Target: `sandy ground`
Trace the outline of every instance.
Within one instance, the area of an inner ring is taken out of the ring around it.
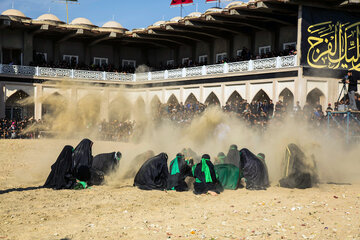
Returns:
[[[47,189],[36,189],[30,188],[43,184],[49,172],[50,166],[55,160],[64,144],[70,142],[63,140],[0,140],[0,239],[44,239],[48,240],[73,239],[215,239],[360,239],[360,185],[321,185],[317,188],[302,190],[294,190],[275,187],[276,183],[266,191],[228,190],[216,197],[207,195],[197,196],[190,192],[183,193],[154,191],[142,191],[132,187],[132,179],[122,180],[118,178],[107,185],[79,191],[69,190],[54,191]],[[94,146],[94,154],[113,150],[120,147],[132,152],[135,147],[130,144],[102,143],[101,148]],[[74,146],[77,141],[70,141]]]

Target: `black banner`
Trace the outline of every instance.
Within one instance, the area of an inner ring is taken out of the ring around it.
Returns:
[[[338,11],[340,10],[335,11],[303,6],[302,23],[301,65],[313,68],[320,69],[349,70],[360,72],[360,17],[353,13]]]

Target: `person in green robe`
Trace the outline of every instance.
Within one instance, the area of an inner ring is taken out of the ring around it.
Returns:
[[[228,189],[235,190],[238,188],[242,188],[243,187],[240,182],[240,180],[242,177],[239,168],[233,164],[226,163],[226,157],[224,153],[220,152],[217,157],[216,161],[215,162],[215,169],[217,177],[224,189]]]

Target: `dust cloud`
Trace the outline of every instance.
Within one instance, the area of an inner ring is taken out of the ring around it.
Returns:
[[[344,138],[333,138],[324,130],[316,130],[305,122],[290,118],[284,120],[280,123],[274,120],[269,125],[266,131],[262,132],[250,127],[241,120],[230,114],[223,113],[220,108],[210,107],[202,114],[194,119],[190,124],[184,126],[170,121],[163,120],[160,124],[153,120],[158,108],[157,104],[148,104],[152,107],[146,106],[143,100],[139,99],[132,103],[121,89],[109,107],[109,120],[123,121],[129,119],[136,121],[135,132],[128,143],[97,141],[97,131],[102,120],[101,107],[103,101],[102,95],[89,93],[75,102],[62,96],[47,96],[42,99],[50,110],[44,117],[49,131],[54,133],[56,139],[51,142],[39,140],[40,144],[48,149],[35,148],[24,150],[23,155],[28,156],[31,166],[26,175],[31,175],[32,182],[40,182],[45,180],[51,166],[65,144],[71,144],[75,146],[83,138],[91,138],[94,142],[93,155],[106,152],[121,151],[123,155],[119,170],[107,178],[107,185],[118,186],[124,178],[130,178],[134,176],[137,170],[146,159],[161,152],[166,152],[169,157],[169,162],[184,148],[190,148],[200,155],[207,153],[214,159],[218,152],[227,152],[230,144],[236,144],[239,149],[246,148],[256,154],[265,153],[271,184],[276,185],[281,177],[281,163],[284,157],[286,146],[291,143],[297,144],[307,156],[314,156],[317,165],[320,181],[324,183],[329,182],[354,183],[360,182],[360,176],[357,172],[360,168],[360,148],[358,144],[351,146],[344,144]]]

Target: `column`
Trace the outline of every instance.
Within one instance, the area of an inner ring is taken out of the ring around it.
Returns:
[[[303,76],[302,72],[302,68],[301,67],[299,71],[299,75],[295,80],[294,98],[294,102],[298,101],[300,102],[300,106],[302,107],[304,106],[306,102],[307,92],[307,81]]]
[[[246,82],[246,87],[245,98],[249,104],[251,101],[250,96],[251,96],[250,92],[251,90],[250,86],[250,82]]]
[[[225,84],[221,84],[221,92],[220,99],[220,103],[222,107],[225,106],[226,102],[225,97]]]
[[[180,99],[179,99],[181,104],[182,102],[184,105],[184,100],[185,102],[184,97],[184,88],[182,87],[180,87]]]
[[[34,118],[37,120],[41,120],[42,116],[42,103],[41,101],[43,93],[43,86],[41,85],[35,85],[34,92]]]
[[[5,118],[5,104],[6,98],[5,85],[4,83],[0,83],[0,118]]]
[[[272,99],[274,103],[278,102],[278,97],[279,99],[278,93],[279,95],[278,90],[278,82],[277,80],[273,80],[273,94]]]
[[[205,99],[204,98],[204,87],[202,86],[200,86],[200,97],[199,101],[200,103],[204,103]]]
[[[101,121],[106,120],[104,121],[109,121],[109,90],[104,88],[101,101],[100,112],[100,117]]]

